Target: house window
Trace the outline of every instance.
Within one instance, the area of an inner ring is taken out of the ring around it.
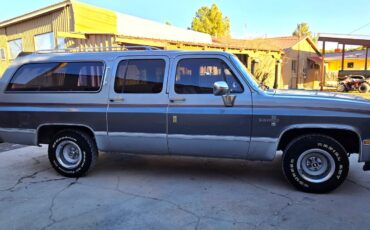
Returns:
[[[55,47],[54,37],[54,33],[52,32],[43,34],[37,35],[36,34],[34,38],[35,40],[35,50],[47,50],[54,49]]]
[[[297,61],[296,60],[292,60],[292,62],[291,69],[293,73],[296,73],[297,71]]]
[[[354,62],[348,62],[347,64],[347,68],[354,68]]]
[[[57,49],[65,49],[66,47],[65,42],[65,38],[63,38],[59,37],[58,39],[57,37]]]
[[[0,48],[0,60],[5,60],[6,58],[5,53],[5,49],[4,48]]]
[[[15,39],[17,40],[12,40],[8,42],[10,53],[10,57],[11,59],[15,59],[19,54],[20,53],[23,51],[22,39]]]

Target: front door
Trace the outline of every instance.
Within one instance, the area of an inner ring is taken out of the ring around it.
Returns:
[[[190,55],[177,57],[171,72],[173,76],[169,84],[168,136],[168,143],[170,154],[205,156],[226,157],[245,158],[248,152],[250,141],[251,132],[252,110],[251,93],[244,79],[239,74],[230,61],[228,57],[220,55],[209,56]],[[213,84],[218,81],[227,81],[232,94],[237,96],[234,107],[225,107],[222,97],[213,95]]]
[[[131,56],[117,59],[115,70],[115,77],[110,86],[109,104],[107,116],[108,122],[108,133],[110,142],[109,151],[136,153],[168,154],[167,139],[167,117],[168,95],[166,92],[166,84],[169,66],[169,58],[164,56],[146,57],[133,57]]]

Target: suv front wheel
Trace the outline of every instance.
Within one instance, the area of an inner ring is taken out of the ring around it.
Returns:
[[[349,160],[346,151],[343,146],[334,139],[328,136],[322,135],[306,135],[297,138],[290,143],[284,152],[283,159],[283,171],[288,181],[292,184],[299,190],[312,193],[326,193],[332,191],[342,184],[348,175],[349,167]]]
[[[69,130],[64,130],[57,133],[52,140],[49,145],[48,152],[49,159],[54,169],[59,173],[64,176],[69,177],[80,177],[84,175],[95,165],[98,155],[98,151],[94,140],[91,136],[86,133],[82,131],[71,129],[67,129]]]

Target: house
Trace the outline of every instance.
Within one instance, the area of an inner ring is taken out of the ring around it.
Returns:
[[[269,59],[254,56],[252,55],[247,57],[247,65],[255,75],[260,71],[272,72],[274,67],[279,73],[273,76],[269,75],[269,78],[265,81],[268,86],[276,88],[289,89],[320,89],[320,67],[322,64],[321,55],[315,43],[308,36],[300,38],[293,36],[286,37],[277,37],[248,40],[236,39],[225,39],[220,41],[226,44],[245,46],[252,47],[256,50],[264,49],[279,50],[283,53],[281,60],[275,58]],[[265,62],[275,62],[267,66],[265,66]]]
[[[40,50],[57,49],[66,49],[78,51],[98,51],[115,49],[114,47],[121,47],[129,45],[138,45],[153,46],[161,49],[176,50],[206,50],[225,51],[235,54],[246,64],[245,60],[250,56],[262,57],[269,57],[275,60],[280,60],[282,53],[279,49],[270,47],[262,47],[257,50],[252,46],[248,45],[234,45],[214,42],[212,37],[207,34],[164,24],[129,15],[124,14],[72,0],[67,0],[62,2],[18,16],[0,23],[0,76],[5,69],[17,56],[21,51],[30,52],[34,52]]]
[[[322,63],[321,54],[318,48],[311,38],[307,36],[301,38],[294,36],[287,37],[279,37],[263,39],[267,42],[280,48],[284,53],[282,60],[282,82],[279,83],[280,88],[289,89],[320,89],[321,75],[320,77]]]
[[[343,66],[343,70],[347,72],[354,72],[352,73],[358,72],[358,74],[365,75],[370,78],[368,71],[364,71],[366,67],[366,68],[370,66],[370,53],[368,53],[367,65],[365,67],[365,62],[366,50],[355,50],[351,51],[347,51],[344,53]],[[326,79],[326,82],[332,82],[333,85],[338,79],[338,75],[342,68],[342,50],[335,50],[338,52],[329,53],[325,54]]]

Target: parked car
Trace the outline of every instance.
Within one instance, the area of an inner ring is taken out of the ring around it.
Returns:
[[[67,177],[81,177],[94,167],[100,151],[145,154],[196,156],[266,161],[272,161],[280,149],[283,153],[282,168],[288,181],[301,191],[317,193],[329,192],[338,187],[346,179],[349,169],[349,154],[357,154],[360,162],[365,162],[364,170],[370,170],[370,102],[359,97],[320,92],[262,90],[241,62],[234,55],[222,52],[161,51],[148,49],[139,51],[75,53],[36,53],[16,59],[7,70],[0,81],[0,137],[3,141],[28,145],[48,144],[48,156],[52,165],[57,172]]]
[[[357,90],[361,93],[367,93],[370,89],[369,81],[363,76],[361,75],[351,75],[347,77],[339,82],[337,90],[339,91],[337,92],[347,92],[353,90]]]

